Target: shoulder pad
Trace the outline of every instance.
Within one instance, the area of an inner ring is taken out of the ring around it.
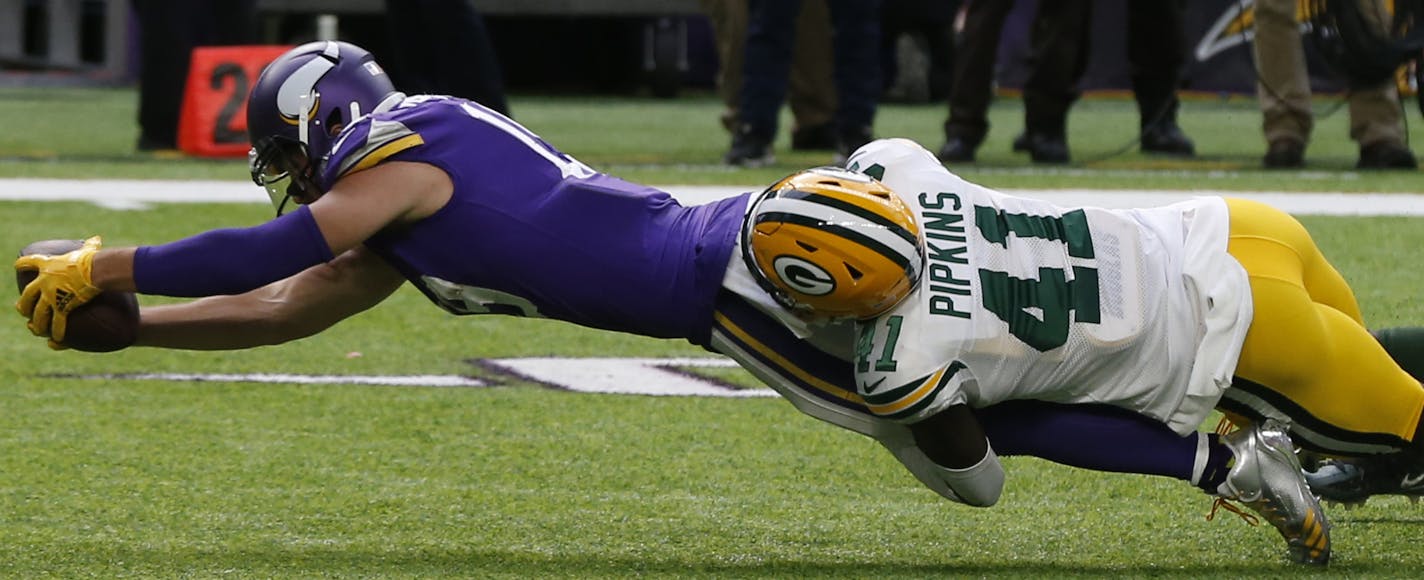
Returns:
[[[360,119],[341,133],[324,165],[322,181],[328,185],[349,174],[375,166],[393,155],[425,143],[421,134],[407,124],[400,114],[383,114],[378,116],[368,116]]]

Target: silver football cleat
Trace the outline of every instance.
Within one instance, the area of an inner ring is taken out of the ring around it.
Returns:
[[[1297,563],[1323,565],[1328,563],[1331,551],[1330,525],[1319,502],[1309,489],[1285,426],[1276,420],[1268,420],[1249,428],[1244,428],[1223,436],[1221,440],[1235,455],[1234,463],[1218,490],[1220,497],[1241,502],[1273,525],[1287,542],[1289,559]]]

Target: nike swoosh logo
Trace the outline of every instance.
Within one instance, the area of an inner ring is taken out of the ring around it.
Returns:
[[[861,389],[862,393],[870,393],[874,391],[879,385],[885,381],[885,377],[881,377],[880,379],[873,383],[869,384],[862,384]],[[1422,474],[1421,477],[1424,477]]]
[[[1424,473],[1412,476],[1406,475],[1402,480],[1402,488],[1412,488],[1420,485],[1424,480]]]

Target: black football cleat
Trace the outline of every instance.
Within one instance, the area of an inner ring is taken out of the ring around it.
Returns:
[[[1424,493],[1424,463],[1414,452],[1399,452],[1390,454],[1346,459],[1327,459],[1313,471],[1305,471],[1305,477],[1313,492],[1323,501],[1333,504],[1340,504],[1348,508],[1364,504],[1369,497],[1383,495],[1401,495],[1409,498],[1415,503]]]

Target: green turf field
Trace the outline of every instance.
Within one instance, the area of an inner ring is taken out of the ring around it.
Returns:
[[[937,577],[1286,577],[1308,572],[1284,562],[1282,542],[1269,526],[1252,528],[1227,513],[1207,522],[1208,498],[1182,484],[1139,476],[1079,472],[1032,459],[1007,458],[1008,485],[999,506],[980,510],[951,504],[925,489],[872,441],[801,415],[780,399],[629,396],[565,392],[491,373],[469,360],[520,357],[670,357],[702,354],[686,344],[591,331],[549,321],[448,316],[406,288],[386,303],[319,336],[290,345],[238,353],[178,353],[144,349],[106,355],[51,352],[11,313],[0,337],[0,578],[169,577],[297,578],[324,577],[777,577],[914,578]],[[1250,102],[1188,102],[1183,120],[1206,159],[1169,165],[1131,153],[1063,170],[1040,172],[1007,151],[1021,110],[1012,100],[996,108],[996,135],[982,152],[988,167],[963,170],[969,177],[1000,187],[1079,187],[1297,189],[1420,192],[1421,173],[1366,175],[1343,171],[1355,158],[1339,113],[1321,119],[1309,172],[1259,172],[1259,119]],[[513,98],[517,118],[593,166],[652,183],[762,184],[821,157],[787,154],[778,168],[742,172],[716,166],[725,143],[712,100],[659,101]],[[243,179],[242,162],[204,162],[131,153],[134,94],[127,91],[0,91],[0,176]],[[1376,326],[1424,323],[1421,218],[1304,218],[1319,243],[1354,285],[1369,320]],[[35,239],[103,233],[110,245],[160,242],[217,227],[257,224],[271,211],[256,204],[160,205],[143,211],[113,211],[77,203],[0,202],[0,248],[16,249]],[[1355,577],[1414,577],[1424,565],[1424,507],[1385,498],[1353,511],[1334,509],[1335,573]],[[491,388],[429,388],[83,379],[75,374],[140,373],[464,374],[499,383]],[[1127,101],[1085,101],[1072,118],[1075,155],[1106,157],[1131,138],[1135,115]],[[881,113],[880,135],[906,134],[937,148],[940,108],[893,106]],[[716,371],[720,379],[752,385],[740,371]],[[2,290],[0,303],[12,303],[14,290]]]

